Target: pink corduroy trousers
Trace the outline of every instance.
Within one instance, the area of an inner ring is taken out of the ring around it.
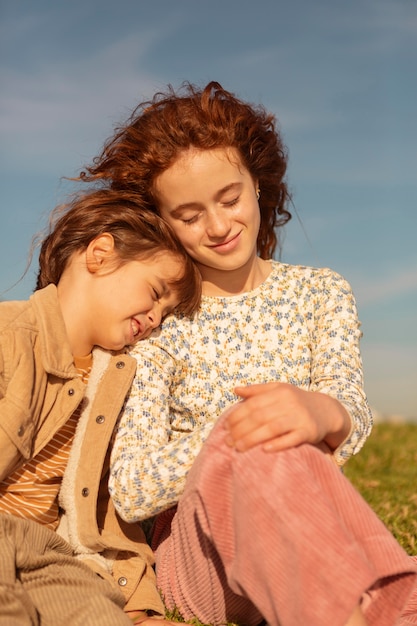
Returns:
[[[206,441],[189,474],[185,490],[177,508],[162,513],[156,520],[153,543],[156,554],[157,580],[166,605],[179,610],[186,620],[196,617],[203,622],[218,625],[228,621],[254,626],[264,620],[271,626],[344,626],[359,601],[370,626],[385,626],[417,624],[417,606],[408,610],[409,616],[400,617],[412,605],[417,582],[417,562],[407,555],[358,493],[331,460],[313,446],[305,445],[279,453],[265,453],[260,446],[243,453],[237,452],[224,443],[225,432],[220,422]]]

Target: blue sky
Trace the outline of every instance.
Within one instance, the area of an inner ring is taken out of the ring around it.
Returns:
[[[334,268],[349,280],[356,296],[364,335],[362,343],[366,390],[376,412],[417,418],[417,104],[417,3],[413,0],[291,0],[239,0],[151,0],[120,0],[111,4],[98,0],[0,0],[0,290],[2,299],[28,298],[34,285],[35,268],[33,263],[25,279],[7,292],[25,268],[32,235],[46,226],[48,212],[72,189],[61,178],[76,175],[100,150],[104,141],[139,102],[170,83],[177,87],[184,79],[202,85],[214,79],[246,100],[262,103],[276,114],[290,155],[288,178],[297,213],[286,229],[282,261]]]

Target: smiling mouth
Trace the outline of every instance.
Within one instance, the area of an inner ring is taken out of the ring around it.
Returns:
[[[131,318],[131,327],[134,339],[135,337],[136,339],[139,335],[141,331],[141,325],[139,321],[135,318]]]

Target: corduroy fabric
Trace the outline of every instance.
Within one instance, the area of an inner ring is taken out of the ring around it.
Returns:
[[[258,446],[244,453],[237,452],[224,443],[225,432],[221,423],[215,427],[190,471],[185,490],[169,528],[170,512],[163,514],[157,519],[154,536],[156,543],[157,580],[166,604],[171,608],[177,607],[186,620],[196,616],[203,622],[219,625],[227,620],[253,626],[265,618],[269,626],[324,626],[343,626],[360,600],[369,626],[392,626],[397,623],[416,582],[417,567],[335,465],[315,447],[308,445],[278,453],[266,453]]]
[[[413,588],[413,592],[407,603],[405,610],[403,612],[402,617],[398,625],[399,626],[417,626],[417,585]],[[411,558],[417,567],[417,555],[409,558]]]
[[[125,599],[118,589],[96,574],[87,566],[73,557],[71,547],[57,533],[37,523],[5,514],[0,514],[0,626],[7,626],[92,626],[128,626],[133,624],[123,610]]]

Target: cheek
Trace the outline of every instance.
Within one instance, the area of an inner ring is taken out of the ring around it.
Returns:
[[[259,231],[261,220],[261,216],[259,207],[256,203],[256,205],[252,205],[246,213],[244,217],[246,221],[246,223],[252,225],[255,229]]]
[[[194,248],[197,245],[204,233],[204,229],[202,224],[186,225],[181,220],[173,219],[168,213],[161,209],[160,214],[163,220],[167,222],[174,232],[177,237],[188,252]]]
[[[183,242],[184,236],[184,224],[180,220],[174,219],[171,217],[170,213],[166,211],[161,207],[159,210],[159,216],[169,225],[176,235],[181,242]]]
[[[202,235],[202,230],[200,226],[194,225],[186,225],[177,222],[173,223],[171,222],[170,224],[176,235],[186,250],[188,251],[196,246],[200,240]]]
[[[196,233],[198,232],[192,231],[187,229],[186,231],[178,232],[177,235],[183,245],[187,250],[191,248],[191,249],[195,247],[201,237]]]

